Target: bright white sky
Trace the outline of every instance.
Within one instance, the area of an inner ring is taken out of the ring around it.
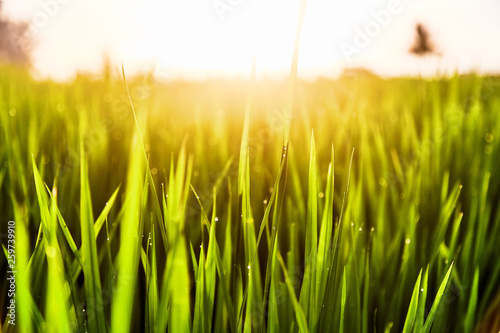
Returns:
[[[123,63],[128,71],[156,70],[157,75],[167,78],[185,77],[190,78],[203,78],[207,76],[247,77],[255,54],[260,77],[287,75],[290,66],[299,0],[54,0],[4,0],[4,14],[14,19],[28,21],[37,29],[34,56],[34,66],[41,75],[61,79],[69,77],[77,70],[99,71],[104,55],[108,55],[117,68]],[[365,66],[382,75],[401,75],[426,73],[461,71],[500,72],[500,0],[308,0],[299,56],[299,76],[306,78],[321,76],[336,76],[345,67]],[[429,28],[432,38],[442,55],[418,60],[407,53],[414,39],[414,27],[417,22],[422,22]],[[392,2],[398,4],[390,17],[390,21],[369,37],[367,46],[354,43],[357,29],[376,28],[373,12],[386,11]],[[342,44],[357,48],[348,61],[341,49]],[[231,9],[220,15],[215,8],[215,4]]]

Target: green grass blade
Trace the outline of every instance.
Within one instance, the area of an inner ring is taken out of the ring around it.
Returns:
[[[403,333],[408,333],[412,332],[416,315],[417,313],[419,298],[421,278],[422,271],[421,269],[418,276],[413,291],[412,296],[405,321],[403,329]]]
[[[138,223],[141,212],[141,195],[143,188],[143,179],[137,175],[143,175],[143,164],[139,148],[136,142],[132,147],[130,157],[130,169],[127,175],[127,186],[125,194],[125,202],[123,216],[121,222],[120,239],[119,241],[120,247],[116,263],[118,274],[116,281],[116,288],[111,311],[111,324],[112,332],[122,333],[130,331],[132,319],[132,310],[135,297],[138,264],[140,257],[140,240]]]
[[[316,268],[315,261],[317,257],[318,240],[317,227],[317,213],[318,205],[317,200],[318,196],[317,183],[317,178],[316,157],[314,136],[312,133],[311,138],[308,185],[308,198],[305,243],[305,271],[299,299],[301,306],[305,313],[309,326],[309,330],[313,331],[316,324],[316,300],[311,298],[316,296]]]
[[[107,217],[110,211],[114,205],[118,194],[120,189],[120,186],[118,186],[109,199],[108,199],[104,208],[96,220],[94,226],[94,234],[96,238],[99,234],[101,229],[104,224]]]
[[[148,307],[148,328],[151,333],[156,332],[155,328],[156,318],[158,314],[158,288],[157,265],[157,255],[156,238],[154,224],[152,227],[152,234],[149,246],[151,250],[150,253],[150,258],[151,262],[149,276],[149,282],[147,287]]]
[[[278,302],[282,302],[283,298],[278,289],[279,287],[279,273],[277,264],[276,259],[278,253],[278,249],[277,242],[274,243],[273,249],[271,253],[271,266],[270,271],[266,271],[266,276],[270,274],[269,306],[268,304],[268,332],[280,332],[280,322],[278,306],[279,306]],[[278,295],[282,297],[278,298]]]
[[[173,246],[171,262],[172,268],[172,274],[169,287],[171,296],[171,324],[170,329],[174,332],[187,332],[191,331],[191,321],[190,298],[189,292],[190,284],[188,272],[189,270],[187,264],[188,256],[186,246],[187,246],[183,237],[179,237]]]
[[[345,266],[344,268],[342,278],[342,283],[341,302],[340,315],[339,332],[342,333],[344,332],[345,318],[345,311],[347,296],[347,288],[346,275]]]
[[[58,331],[63,332],[69,331],[72,324],[70,312],[68,310],[69,306],[68,301],[69,297],[63,261],[56,234],[57,228],[56,204],[57,192],[54,186],[51,202],[49,204],[49,198],[44,184],[35,163],[34,158],[32,158],[33,170],[38,203],[42,220],[42,229],[44,232],[43,244],[48,264],[48,268],[47,289],[45,321]]]
[[[421,281],[421,283],[420,294],[418,304],[417,314],[415,319],[414,332],[420,332],[424,324],[425,315],[426,309],[426,303],[428,288],[428,279],[429,267],[428,265]]]
[[[452,262],[439,288],[436,296],[434,300],[430,311],[423,328],[421,332],[425,333],[429,333],[435,318],[442,298],[444,294],[449,280],[451,275],[454,264],[454,262]]]
[[[203,312],[205,320],[204,328],[206,332],[209,332],[212,326],[212,320],[214,309],[215,292],[216,282],[216,266],[217,256],[216,251],[217,247],[216,240],[216,227],[218,219],[216,208],[216,190],[214,187],[213,192],[213,198],[212,219],[209,234],[209,239],[207,251],[207,255],[205,267],[206,273],[205,283],[206,295]]]
[[[196,275],[195,288],[195,298],[193,326],[193,332],[206,332],[205,329],[204,320],[206,320],[204,308],[206,296],[205,285],[205,256],[203,246],[200,252],[198,270],[198,274]]]
[[[464,322],[464,332],[472,332],[474,327],[477,308],[478,296],[479,273],[479,268],[476,268],[475,271],[472,284],[472,289],[471,289],[469,302],[466,315]]]
[[[88,175],[88,167],[84,152],[83,140],[81,146],[81,161],[80,182],[81,186],[80,195],[80,221],[82,242],[81,251],[81,257],[83,269],[85,287],[87,322],[89,330],[96,332],[106,332],[104,314],[102,306],[103,305],[99,267],[99,261],[97,256],[96,239],[94,232],[94,220],[92,210],[92,203]]]
[[[295,294],[294,286],[293,286],[288,274],[285,264],[282,257],[280,253],[278,253],[277,258],[282,268],[285,279],[285,282],[291,299],[295,314],[298,327],[299,327],[299,331],[304,333],[309,332],[307,320],[298,300]]]
[[[327,283],[330,267],[329,267],[331,251],[332,231],[334,229],[333,218],[334,186],[334,152],[332,146],[332,159],[328,169],[327,184],[325,192],[325,204],[322,217],[318,247],[317,261],[316,265],[317,269],[317,277],[316,275],[317,282],[316,297],[318,306],[323,306],[325,294],[327,287]]]

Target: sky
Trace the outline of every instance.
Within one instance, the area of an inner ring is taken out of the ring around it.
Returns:
[[[34,40],[33,65],[38,76],[56,79],[68,79],[77,71],[99,72],[106,56],[117,69],[123,63],[128,72],[152,71],[158,76],[167,79],[185,78],[198,79],[209,77],[248,77],[255,56],[259,78],[287,76],[290,66],[299,5],[299,0],[28,0],[4,0],[4,17],[30,23],[30,35]],[[304,78],[335,77],[346,67],[365,67],[383,76],[394,76],[461,72],[500,73],[500,0],[351,0],[347,1],[323,0],[307,0],[299,57],[299,76]],[[415,25],[420,22],[427,27],[438,54],[418,59],[409,53],[415,37]]]

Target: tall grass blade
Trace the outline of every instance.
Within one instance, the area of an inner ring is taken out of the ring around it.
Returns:
[[[472,283],[472,288],[470,294],[470,299],[467,310],[466,317],[464,321],[464,332],[473,332],[473,326],[475,322],[475,318],[477,309],[478,296],[479,274],[479,269],[476,267]]]
[[[431,308],[421,332],[425,333],[429,333],[435,318],[442,298],[444,294],[454,266],[454,262],[452,262],[439,288],[436,296],[434,300]]]
[[[342,278],[342,285],[341,300],[340,317],[339,328],[339,332],[342,333],[344,332],[345,320],[345,310],[347,298],[347,288],[346,275],[345,266],[344,268]]]
[[[408,333],[412,332],[414,324],[415,318],[417,314],[419,298],[420,289],[421,277],[422,270],[421,269],[418,276],[413,291],[412,296],[405,321],[403,329],[403,333]]]
[[[68,287],[66,280],[64,264],[57,238],[57,224],[56,207],[57,189],[54,187],[52,195],[52,200],[49,204],[49,199],[43,182],[33,157],[32,156],[33,171],[38,203],[42,220],[42,228],[44,236],[43,241],[43,245],[48,265],[46,309],[45,318],[45,325],[57,331],[64,332],[69,331],[72,324],[72,317],[68,310],[69,306],[68,302],[69,298]]]
[[[88,177],[88,170],[87,161],[84,153],[85,149],[82,140],[81,147],[81,161],[80,182],[81,186],[80,195],[80,221],[82,242],[81,253],[86,295],[86,306],[88,329],[94,332],[105,332],[106,330],[103,309],[103,303],[99,270],[99,261],[97,255],[96,241],[94,231],[94,222]]]
[[[424,324],[425,315],[426,309],[426,303],[428,288],[428,279],[429,267],[428,265],[421,281],[420,296],[419,296],[417,313],[416,315],[414,328],[413,332],[420,332]]]
[[[316,157],[314,136],[312,133],[311,138],[308,185],[308,198],[305,243],[305,271],[299,299],[301,306],[305,313],[308,322],[309,330],[313,331],[315,326],[316,312],[316,300],[310,297],[316,295],[316,268],[315,261],[317,257],[317,248],[318,244],[317,237],[317,210],[318,208],[317,197],[318,199],[317,182]]]
[[[141,193],[144,186],[142,177],[137,176],[144,174],[142,160],[136,138],[132,146],[130,156],[130,169],[127,175],[127,183],[125,193],[125,201],[123,215],[120,225],[119,252],[116,261],[116,268],[118,273],[111,310],[111,324],[112,332],[128,332],[131,328],[132,311],[135,295],[137,276],[137,272],[140,255],[140,248],[139,227],[138,222],[140,218],[141,210]]]
[[[280,253],[278,253],[277,258],[282,268],[285,280],[286,285],[290,296],[295,314],[298,327],[300,332],[304,333],[309,332],[307,320],[298,300],[295,294],[294,286],[293,286],[288,274],[284,261]]]

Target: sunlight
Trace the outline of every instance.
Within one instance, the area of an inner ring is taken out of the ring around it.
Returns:
[[[291,56],[299,1],[295,0],[285,5],[284,1],[273,2],[264,6],[262,2],[241,3],[223,11],[218,11],[216,2],[209,6],[196,9],[188,2],[180,4],[176,3],[174,9],[172,4],[159,1],[151,1],[145,6],[136,4],[128,9],[121,17],[126,17],[125,22],[135,22],[134,26],[123,23],[130,29],[119,32],[124,43],[120,45],[118,52],[128,61],[140,63],[146,59],[163,65],[167,65],[173,69],[178,68],[194,73],[204,72],[209,73],[241,74],[248,73],[253,57],[257,58],[260,69],[264,71],[288,71]]]

